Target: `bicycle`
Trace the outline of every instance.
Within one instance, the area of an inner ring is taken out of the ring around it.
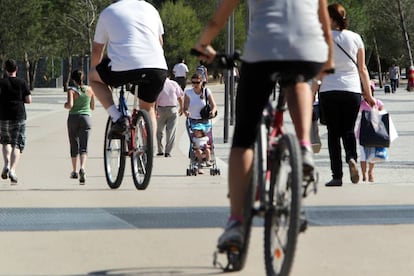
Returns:
[[[241,270],[246,262],[253,218],[255,216],[264,218],[264,239],[265,265],[267,275],[288,275],[292,266],[299,233],[306,230],[307,224],[302,207],[302,199],[312,192],[316,193],[318,176],[315,172],[309,176],[303,177],[301,149],[296,134],[286,133],[283,127],[283,115],[286,110],[285,91],[282,86],[279,90],[276,106],[271,99],[264,110],[259,132],[256,139],[254,150],[253,172],[245,202],[244,213],[244,242],[241,248],[235,246],[224,250],[217,250],[213,256],[213,265],[219,267],[227,272]],[[234,61],[239,59],[240,54],[236,52],[232,55],[219,55],[215,58],[221,66],[229,70],[235,66]],[[218,253],[226,253],[227,265],[223,266],[218,260]],[[192,49],[191,54],[199,56],[203,54]],[[326,71],[331,74],[334,69]]]
[[[139,190],[145,190],[149,184],[152,171],[153,161],[153,137],[152,126],[149,114],[146,110],[138,109],[138,85],[135,85],[135,91],[131,115],[129,112],[125,95],[125,85],[122,85],[119,92],[119,100],[118,108],[122,115],[128,119],[128,124],[126,133],[120,137],[114,138],[110,138],[108,135],[112,125],[112,120],[109,116],[106,125],[104,143],[104,162],[105,174],[108,186],[112,189],[118,189],[122,182],[125,170],[127,156],[131,157],[131,166],[132,176],[135,187]]]

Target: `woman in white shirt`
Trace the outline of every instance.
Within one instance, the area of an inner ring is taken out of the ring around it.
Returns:
[[[360,35],[354,32],[347,30],[348,23],[345,10],[343,6],[339,4],[332,4],[328,6],[334,45],[335,74],[327,75],[323,78],[319,92],[319,105],[325,118],[328,132],[328,145],[332,175],[332,179],[324,185],[327,186],[342,186],[342,179],[343,175],[341,149],[341,138],[343,143],[345,151],[345,159],[349,166],[351,182],[356,184],[359,180],[359,176],[357,164],[357,150],[354,129],[361,101],[361,94],[371,106],[375,104],[370,92],[370,81],[367,69],[365,63],[365,54],[364,45]]]

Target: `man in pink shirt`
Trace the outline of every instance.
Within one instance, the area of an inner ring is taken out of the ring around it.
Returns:
[[[178,117],[183,114],[183,101],[184,93],[178,83],[167,78],[164,84],[163,90],[162,90],[157,99],[157,145],[158,151],[157,156],[171,157],[171,151],[174,145],[175,140],[176,128]],[[162,143],[163,135],[164,127],[166,131],[166,137],[165,154],[164,151],[164,147]]]

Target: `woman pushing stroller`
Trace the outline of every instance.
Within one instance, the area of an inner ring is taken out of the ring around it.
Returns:
[[[185,93],[183,112],[188,119],[186,123],[187,129],[190,139],[191,144],[190,151],[190,165],[187,171],[187,175],[203,174],[201,167],[211,167],[210,172],[211,175],[221,174],[215,163],[213,138],[212,131],[211,118],[213,118],[217,111],[215,100],[210,89],[206,88],[202,86],[202,76],[197,73],[191,76],[192,88],[186,90]],[[200,112],[208,103],[211,107],[209,118],[202,118]]]
[[[197,74],[192,75],[191,81],[192,83],[192,88],[185,90],[184,107],[184,113],[190,120],[190,124],[201,123],[208,123],[209,119],[202,119],[200,112],[203,107],[208,103],[209,103],[211,107],[210,113],[212,118],[212,114],[215,114],[217,110],[215,101],[210,89],[202,87],[202,75],[195,73]]]

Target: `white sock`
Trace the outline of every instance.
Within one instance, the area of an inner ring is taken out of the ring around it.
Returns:
[[[113,122],[116,122],[121,116],[121,114],[117,108],[115,104],[111,106],[106,110],[107,112],[110,116]]]

